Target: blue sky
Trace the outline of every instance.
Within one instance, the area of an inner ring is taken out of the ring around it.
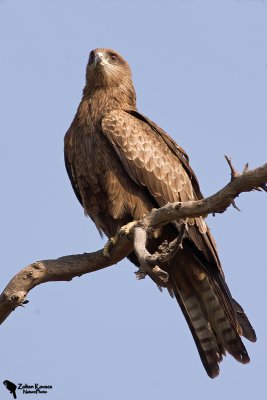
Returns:
[[[120,52],[129,62],[132,68],[139,109],[165,129],[187,151],[204,193],[212,194],[228,182],[229,170],[223,155],[230,155],[236,168],[241,169],[247,161],[253,168],[266,162],[267,100],[267,6],[265,1],[233,0],[164,0],[126,2],[121,0],[77,1],[49,0],[1,0],[0,5],[1,72],[0,77],[1,127],[0,167],[2,172],[1,216],[2,244],[1,284],[3,288],[16,272],[32,261],[97,250],[105,245],[91,221],[85,217],[68,180],[63,161],[63,137],[72,120],[81,97],[87,60],[90,50],[97,47],[111,47]],[[221,376],[213,381],[206,376],[187,326],[176,303],[164,291],[162,295],[150,280],[137,281],[134,274],[135,268],[126,260],[113,267],[67,282],[57,282],[39,286],[28,295],[29,304],[13,313],[1,328],[1,357],[0,380],[8,379],[14,382],[49,384],[54,388],[45,398],[85,398],[100,400],[183,398],[193,399],[197,396],[219,400],[227,398],[263,399],[267,396],[265,364],[267,343],[266,306],[266,195],[257,192],[241,195],[237,202],[242,213],[230,208],[225,214],[207,218],[216,239],[228,283],[234,296],[246,310],[257,332],[258,340],[256,344],[245,342],[252,362],[244,367],[228,356],[221,365]],[[0,398],[11,398],[4,386],[0,384]]]

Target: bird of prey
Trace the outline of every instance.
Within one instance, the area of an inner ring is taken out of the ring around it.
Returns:
[[[123,57],[112,49],[98,48],[90,52],[86,73],[86,81],[82,98],[73,121],[65,136],[65,165],[74,191],[85,212],[92,219],[99,231],[104,233],[108,238],[115,236],[123,225],[142,218],[154,208],[158,208],[169,202],[185,202],[203,198],[197,179],[189,164],[189,159],[185,151],[162,129],[152,121],[137,111],[135,90],[133,85],[130,66]],[[182,311],[190,329],[206,372],[212,379],[219,374],[219,363],[228,351],[236,360],[244,364],[249,362],[249,357],[240,336],[244,336],[251,341],[256,341],[256,335],[241,306],[233,299],[226,283],[214,240],[203,217],[188,219],[186,236],[183,241],[183,247],[164,268],[170,274],[166,286],[174,295]],[[177,237],[181,226],[177,223],[170,223],[161,229],[158,237],[149,239],[147,245],[147,249],[153,249],[165,240],[170,241]],[[138,266],[137,257],[133,252],[128,258]]]

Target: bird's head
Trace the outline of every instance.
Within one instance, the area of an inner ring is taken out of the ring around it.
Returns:
[[[89,88],[109,86],[117,86],[123,83],[128,83],[132,86],[131,70],[129,64],[125,61],[123,57],[113,50],[109,49],[102,48],[98,48],[91,51],[90,54],[86,72],[86,83]]]

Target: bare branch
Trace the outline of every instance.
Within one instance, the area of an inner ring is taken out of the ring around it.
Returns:
[[[112,247],[109,258],[104,255],[103,249],[92,253],[86,253],[82,254],[65,256],[52,260],[46,260],[38,261],[29,265],[16,274],[6,287],[0,296],[0,325],[7,318],[12,311],[19,306],[23,306],[28,292],[36,286],[49,281],[69,281],[76,277],[108,267],[115,264],[129,255],[133,248],[132,242],[125,236],[120,238]]]
[[[135,272],[138,279],[144,279],[147,274],[154,277],[153,278],[159,286],[163,286],[168,280],[169,276],[167,272],[163,270],[157,265],[152,260],[153,256],[150,254],[146,248],[147,236],[147,229],[141,223],[134,227],[134,249],[140,264],[139,271]]]
[[[176,220],[197,217],[204,215],[218,213],[223,213],[232,203],[233,199],[237,197],[240,193],[252,191],[257,187],[263,187],[267,181],[267,163],[253,170],[247,171],[240,174],[235,177],[222,189],[212,196],[196,201],[169,203],[159,209],[153,209],[149,215],[143,219],[143,225],[153,228],[168,222]]]
[[[247,166],[240,175],[235,171],[229,158],[232,178],[231,182],[215,194],[204,199],[183,203],[179,202],[166,205],[159,209],[154,209],[137,224],[132,224],[129,231],[122,232],[109,248],[109,257],[102,249],[96,252],[65,256],[54,260],[44,260],[33,263],[21,270],[8,284],[0,296],[0,324],[9,316],[9,314],[19,306],[23,306],[27,302],[26,297],[29,291],[39,284],[51,281],[69,281],[74,277],[99,270],[115,264],[130,254],[134,248],[137,255],[142,260],[141,269],[137,274],[140,278],[149,273],[158,278],[155,282],[161,285],[167,277],[166,272],[156,265],[168,260],[169,254],[174,254],[182,244],[183,234],[179,235],[176,243],[172,242],[161,247],[156,255],[150,255],[146,248],[147,232],[172,221],[201,216],[211,213],[222,213],[231,205],[234,199],[242,192],[252,191],[257,188],[266,189],[267,177],[267,163],[253,170],[248,170]]]
[[[138,279],[144,279],[147,274],[151,276],[158,285],[164,287],[168,281],[169,275],[166,271],[160,268],[159,265],[163,265],[168,263],[168,261],[172,259],[177,252],[179,250],[183,248],[182,243],[185,236],[187,226],[185,222],[182,225],[178,237],[169,243],[166,241],[159,246],[158,250],[153,255],[148,251],[146,247],[147,239],[147,234],[149,230],[143,225],[140,223],[135,227],[134,234],[134,249],[139,261],[140,265],[139,269],[136,273]]]
[[[162,244],[159,246],[158,251],[151,255],[147,261],[153,265],[157,265],[157,264],[161,265],[165,264],[172,259],[177,252],[181,249],[183,248],[183,239],[184,239],[187,227],[186,223],[183,223],[176,239],[175,239],[169,243],[166,241]]]

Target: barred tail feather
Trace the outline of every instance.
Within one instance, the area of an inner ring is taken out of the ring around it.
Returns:
[[[222,359],[222,352],[215,336],[210,327],[205,315],[200,306],[198,298],[194,295],[188,296],[184,294],[182,290],[178,289],[175,282],[173,282],[173,290],[177,301],[182,311],[187,322],[198,350],[203,365],[209,377],[214,378],[219,375],[219,363]]]
[[[201,359],[204,367],[211,378],[216,377],[219,373],[219,364],[226,352],[230,354],[238,361],[244,364],[250,361],[247,351],[240,337],[241,334],[249,336],[253,341],[255,333],[241,307],[236,303],[221,293],[218,295],[218,285],[215,285],[211,277],[200,271],[195,260],[185,265],[180,257],[179,267],[169,269],[171,280],[172,289],[184,315],[196,344]],[[236,313],[239,306],[239,311],[243,319],[237,317]],[[233,323],[232,309],[236,317]],[[243,332],[243,325],[246,329],[246,333]]]
[[[206,277],[200,282],[193,282],[194,286],[197,284],[201,284],[200,293],[201,300],[204,305],[206,309],[208,319],[218,339],[227,352],[233,356],[236,360],[244,364],[250,361],[248,354],[245,347],[238,333],[243,334],[242,329],[237,320],[234,327],[231,322],[228,318],[226,314],[224,309],[220,303],[219,300],[213,290],[212,285],[210,278]]]

